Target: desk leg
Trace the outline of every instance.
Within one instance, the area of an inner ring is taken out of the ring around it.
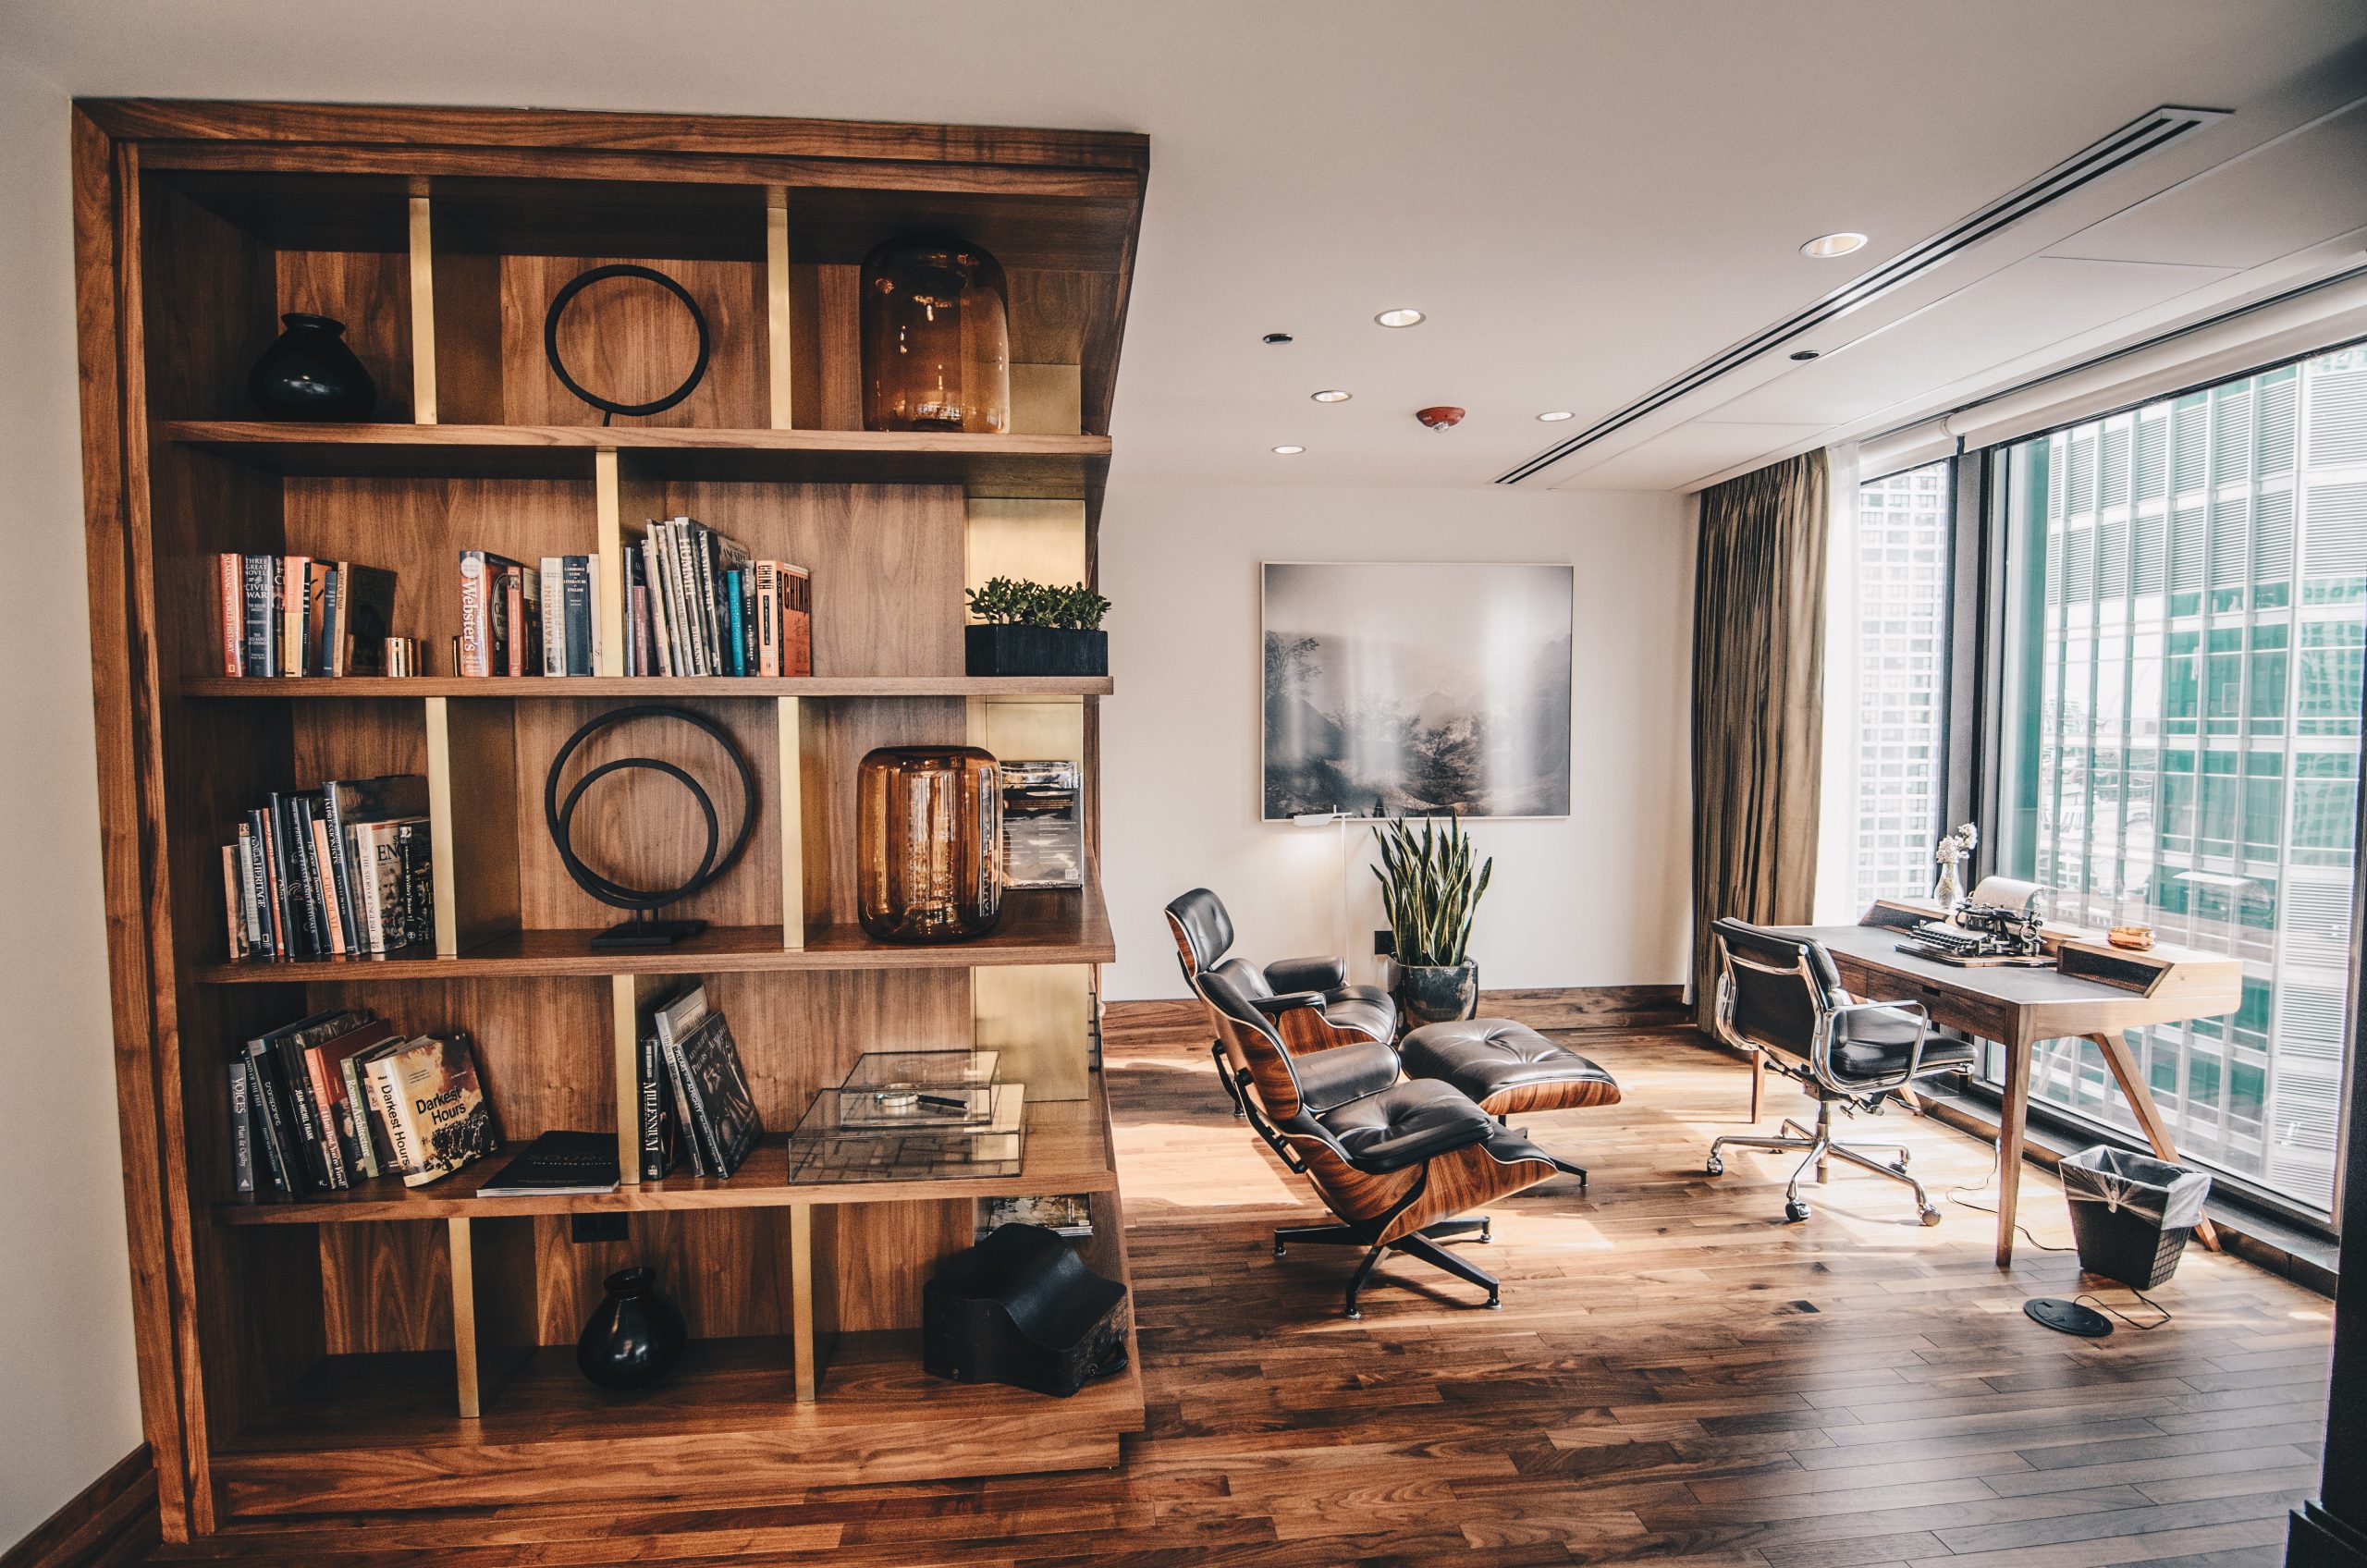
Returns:
[[[2028,1100],[2031,1048],[2028,1042],[2000,1044],[2006,1057],[1997,1145],[1998,1166],[1996,1264],[2001,1268],[2012,1265]]]
[[[1749,1121],[1754,1127],[1760,1120],[1765,1070],[1763,1053],[1755,1050],[1751,1054],[1750,1062],[1751,1075]]]
[[[2122,1034],[2095,1033],[2085,1037],[2099,1047],[2158,1158],[2175,1162],[2178,1158],[2172,1139]],[[2206,1218],[2196,1226],[2196,1234],[2210,1250],[2219,1250],[2218,1239],[2211,1223]]]

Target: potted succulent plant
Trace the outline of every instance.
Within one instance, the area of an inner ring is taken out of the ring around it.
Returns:
[[[1470,1017],[1478,1009],[1477,964],[1466,954],[1476,906],[1488,888],[1492,870],[1492,858],[1473,869],[1474,847],[1452,816],[1442,833],[1426,817],[1417,836],[1403,818],[1383,823],[1379,832],[1381,864],[1372,869],[1381,887],[1384,910],[1392,930],[1396,976],[1393,993],[1408,1027]]]
[[[971,613],[982,623],[965,627],[965,668],[968,675],[1097,676],[1108,674],[1108,638],[1099,624],[1111,605],[1085,584],[1057,585],[997,577],[981,588],[965,590]]]

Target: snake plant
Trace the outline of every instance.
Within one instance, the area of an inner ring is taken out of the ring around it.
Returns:
[[[1417,837],[1404,818],[1384,822],[1378,834],[1382,864],[1372,869],[1381,887],[1384,909],[1392,932],[1396,962],[1404,967],[1458,967],[1465,962],[1476,907],[1488,888],[1492,871],[1492,857],[1473,872],[1474,847],[1452,816],[1442,833],[1426,817]]]

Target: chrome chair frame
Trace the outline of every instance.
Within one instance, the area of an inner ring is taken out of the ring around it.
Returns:
[[[1732,1047],[1758,1056],[1776,1071],[1818,1088],[1818,1113],[1813,1128],[1784,1118],[1777,1135],[1722,1135],[1712,1140],[1705,1171],[1712,1177],[1723,1173],[1723,1149],[1727,1145],[1772,1151],[1804,1151],[1786,1188],[1786,1219],[1794,1223],[1807,1219],[1810,1210],[1799,1195],[1799,1185],[1813,1165],[1819,1184],[1828,1182],[1833,1157],[1908,1186],[1915,1194],[1922,1225],[1937,1225],[1942,1215],[1919,1180],[1908,1171],[1909,1152],[1904,1145],[1846,1144],[1834,1137],[1833,1109],[1839,1104],[1846,1114],[1880,1114],[1893,1095],[1919,1078],[1931,1027],[1929,1011],[1918,1001],[1852,1001],[1832,1006],[1804,942],[1797,946],[1791,966],[1774,966],[1738,952],[1719,935],[1720,963],[1714,1018],[1718,1037]],[[1787,1064],[1795,1056],[1791,1047],[1755,1040],[1735,1026],[1735,970],[1737,964],[1771,977],[1794,979],[1814,998],[1812,1034],[1800,1070]],[[1831,1057],[1838,1022],[1849,1014],[1878,1010],[1913,1012],[1919,1027],[1904,1072],[1870,1078],[1842,1078],[1834,1072]],[[1876,1158],[1868,1148],[1896,1154],[1895,1163]]]

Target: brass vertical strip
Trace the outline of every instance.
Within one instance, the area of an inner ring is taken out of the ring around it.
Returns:
[[[430,202],[426,195],[415,194],[409,198],[410,290],[411,374],[413,395],[413,423],[429,426],[437,423],[434,276]]]
[[[789,1207],[791,1284],[791,1333],[794,1371],[794,1396],[797,1403],[811,1403],[816,1400],[818,1384],[814,1283],[815,1251],[813,1244],[814,1206],[800,1202]]]
[[[619,457],[615,448],[595,450],[595,500],[599,570],[597,614],[600,618],[601,634],[597,673],[602,676],[623,676],[626,627],[624,606],[625,562]]]
[[[638,992],[635,975],[628,974],[611,974],[611,1009],[616,1094],[616,1129],[620,1176],[623,1184],[638,1184],[642,1182],[641,1114],[639,1080]]]
[[[776,429],[792,428],[791,333],[789,234],[786,190],[776,186],[768,190],[767,217],[767,279],[769,405],[770,426]]]
[[[792,696],[777,698],[779,789],[776,809],[779,823],[783,941],[785,950],[797,951],[805,948],[805,914],[803,892],[802,756],[802,699]]]
[[[453,791],[453,759],[450,729],[450,698],[425,698],[425,727],[427,743],[435,949],[437,956],[457,956],[460,949],[455,827],[456,817]]]
[[[458,1407],[460,1419],[481,1419],[484,1383],[477,1308],[477,1292],[470,1219],[453,1216],[447,1220]]]

